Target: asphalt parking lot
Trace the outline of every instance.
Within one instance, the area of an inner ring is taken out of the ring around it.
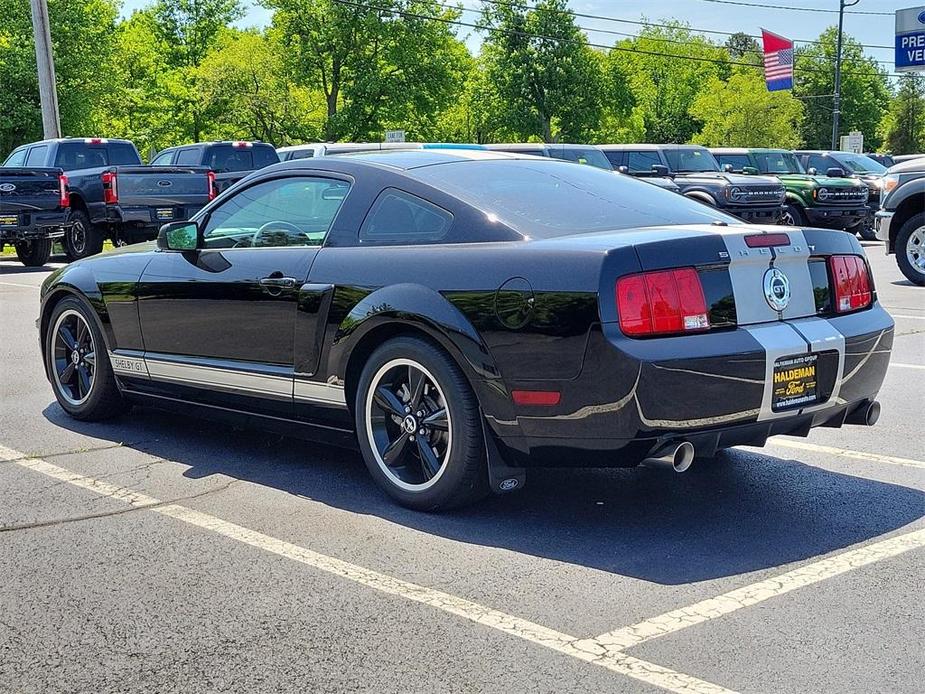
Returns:
[[[925,291],[908,283],[879,244],[866,244],[880,297],[897,323],[893,360],[880,397],[884,412],[876,428],[816,429],[808,439],[780,439],[763,449],[731,450],[680,475],[656,469],[531,471],[524,491],[443,516],[415,513],[394,505],[373,485],[358,454],[255,431],[239,430],[140,408],[115,421],[88,425],[65,417],[42,374],[35,325],[39,285],[48,273],[0,259],[0,682],[0,692],[248,691],[373,692],[808,692],[921,692],[925,666],[925,610],[921,599],[925,569],[925,452],[922,419],[925,378]]]

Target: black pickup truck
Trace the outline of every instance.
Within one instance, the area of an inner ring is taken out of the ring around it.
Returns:
[[[25,266],[34,267],[44,265],[50,257],[53,241],[64,236],[69,226],[69,200],[67,192],[67,177],[60,168],[35,168],[2,167],[0,171],[0,251],[6,245],[13,245],[18,258]]]
[[[216,191],[220,193],[253,171],[280,162],[279,156],[274,146],[264,142],[236,141],[213,141],[188,144],[164,149],[151,160],[151,166],[204,166],[214,172]]]
[[[784,210],[785,188],[777,179],[770,177],[736,174],[728,168],[722,169],[708,149],[696,145],[610,144],[598,146],[618,170],[635,176],[650,177],[670,177],[679,187],[682,194],[720,209],[751,223],[775,224],[780,222]]]
[[[123,245],[156,238],[160,226],[166,222],[187,220],[215,196],[214,176],[207,168],[198,166],[152,167],[143,165],[135,146],[128,140],[93,138],[63,138],[30,143],[13,150],[3,166],[19,166],[33,171],[38,167],[55,167],[63,170],[67,177],[66,189],[69,201],[68,227],[63,239],[66,255],[72,260],[99,252],[106,237],[111,238],[114,244]]]

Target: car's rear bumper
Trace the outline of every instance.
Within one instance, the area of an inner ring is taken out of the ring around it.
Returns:
[[[67,212],[57,211],[50,212],[39,212],[17,213],[17,225],[0,225],[0,242],[10,243],[40,239],[53,239],[63,237],[71,225],[68,221]]]
[[[635,341],[623,336],[615,324],[605,324],[591,333],[582,370],[575,380],[553,384],[514,384],[515,388],[554,388],[561,391],[561,401],[556,407],[523,407],[511,422],[490,421],[512,457],[519,465],[616,466],[636,464],[654,449],[671,441],[690,440],[702,455],[710,455],[719,448],[743,444],[761,445],[768,436],[783,433],[805,434],[814,426],[840,426],[848,415],[874,400],[885,376],[893,340],[893,320],[879,305],[855,314],[828,319],[814,318],[744,327],[726,332]],[[778,412],[771,407],[772,373],[777,359],[818,352],[820,403]]]
[[[846,229],[854,227],[863,222],[872,214],[867,207],[849,207],[843,208],[818,206],[805,208],[805,213],[808,221],[811,225],[827,228]]]

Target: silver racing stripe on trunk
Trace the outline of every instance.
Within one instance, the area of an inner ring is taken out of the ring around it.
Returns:
[[[745,325],[812,316],[816,313],[814,292],[808,264],[810,250],[803,234],[799,229],[774,230],[774,233],[786,233],[790,239],[790,245],[770,248],[749,248],[744,238],[753,234],[722,235],[729,256],[728,270],[735,298],[738,325]],[[783,272],[789,282],[790,300],[786,308],[780,312],[772,308],[765,297],[763,285],[765,275],[773,266]],[[761,228],[754,233],[761,234]]]
[[[835,329],[830,322],[819,318],[810,318],[800,320],[742,327],[765,349],[766,366],[765,383],[761,405],[757,420],[762,421],[790,417],[800,414],[813,412],[835,406],[839,403],[838,397],[843,377],[845,353],[845,337]],[[834,387],[831,395],[824,402],[801,408],[792,408],[777,412],[772,409],[775,364],[783,358],[827,351],[837,351],[838,357]]]

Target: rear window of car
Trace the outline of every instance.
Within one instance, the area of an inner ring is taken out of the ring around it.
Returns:
[[[135,147],[129,143],[110,143],[91,144],[82,141],[64,142],[59,144],[54,165],[69,170],[116,165],[137,165],[141,163]]]
[[[524,159],[459,162],[425,167],[421,172],[421,179],[454,195],[526,235],[538,237],[555,237],[590,232],[676,224],[708,224],[719,220],[735,225],[737,219],[684,197],[645,182],[589,166],[577,166],[556,160],[534,161]]]
[[[209,148],[204,164],[217,172],[231,172],[250,171],[264,167],[280,161],[273,146],[267,145],[242,146],[227,145],[217,145]]]

